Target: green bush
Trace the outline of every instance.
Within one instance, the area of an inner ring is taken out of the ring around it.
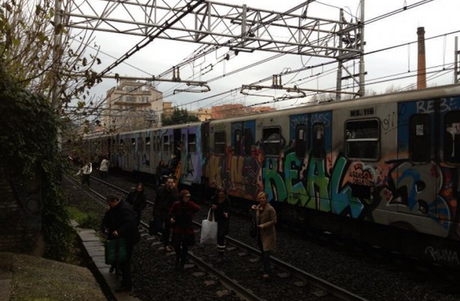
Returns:
[[[79,227],[93,229],[97,231],[100,229],[100,225],[101,223],[100,219],[95,213],[91,212],[87,213],[83,212],[78,209],[74,207],[67,207],[66,209],[68,213],[70,219],[75,220],[79,225]]]

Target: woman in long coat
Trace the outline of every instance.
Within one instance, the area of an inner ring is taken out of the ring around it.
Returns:
[[[176,268],[183,268],[187,259],[189,247],[195,244],[193,224],[193,215],[199,211],[200,207],[189,199],[191,196],[188,190],[182,190],[179,195],[179,201],[175,202],[170,209],[171,223],[173,228],[172,239],[172,243],[175,249],[176,255]]]
[[[258,205],[254,205],[250,208],[256,213],[252,212],[255,217],[258,230],[257,241],[262,254],[262,259],[264,270],[263,278],[267,280],[272,272],[272,268],[270,260],[271,253],[276,247],[276,233],[275,226],[277,222],[277,217],[275,209],[267,202],[268,194],[262,191],[257,195],[257,199]]]
[[[230,202],[225,190],[223,187],[218,187],[214,196],[212,197],[211,202],[212,203],[211,208],[213,212],[215,220],[218,224],[217,243],[218,258],[218,262],[223,262],[224,255],[226,248],[226,244],[225,239],[229,232],[229,222],[230,206]]]

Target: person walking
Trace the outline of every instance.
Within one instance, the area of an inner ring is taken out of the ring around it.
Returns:
[[[226,248],[225,236],[229,234],[229,222],[230,202],[227,196],[225,189],[222,187],[218,187],[214,195],[211,200],[212,203],[211,208],[213,212],[215,220],[218,224],[217,241],[218,261],[219,263],[223,262]]]
[[[127,197],[126,201],[131,205],[133,210],[136,212],[137,216],[138,225],[140,224],[142,211],[146,206],[147,204],[146,197],[144,192],[144,188],[142,183],[138,183],[133,191],[130,192]]]
[[[170,209],[174,203],[178,198],[178,191],[175,185],[175,177],[168,177],[165,184],[160,186],[156,194],[153,209],[153,219],[157,229],[161,231],[162,235],[162,239],[166,252],[170,252],[173,250],[170,246],[170,232],[171,226],[169,214]]]
[[[201,208],[195,203],[190,200],[191,195],[188,190],[182,190],[179,195],[179,200],[174,203],[170,210],[171,222],[173,226],[172,243],[175,249],[176,257],[175,265],[177,269],[183,269],[188,257],[188,249],[195,244],[193,224],[193,215]]]
[[[107,178],[108,176],[108,172],[110,163],[106,156],[104,157],[100,163],[99,169],[101,178]]]
[[[130,205],[126,202],[121,200],[116,196],[112,195],[107,197],[107,204],[109,205],[109,209],[105,214],[102,223],[102,230],[109,240],[112,239],[117,239],[124,238],[126,245],[126,258],[125,262],[121,263],[120,267],[122,274],[121,286],[116,289],[116,291],[131,291],[132,286],[131,262],[134,245],[140,241],[140,235],[137,224],[137,219],[136,214]]]
[[[255,216],[257,228],[258,229],[257,238],[258,244],[262,254],[261,258],[262,260],[264,273],[262,277],[267,280],[272,272],[272,266],[270,261],[271,253],[276,247],[276,233],[275,226],[277,222],[277,217],[275,209],[268,203],[268,194],[263,191],[259,192],[256,199],[259,204],[251,206],[251,215]]]
[[[88,160],[85,165],[82,166],[76,175],[82,177],[81,184],[82,182],[82,186],[86,184],[89,188],[90,184],[90,176],[92,172],[92,162],[91,164]]]

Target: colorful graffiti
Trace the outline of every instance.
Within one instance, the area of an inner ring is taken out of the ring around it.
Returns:
[[[226,156],[210,156],[207,166],[209,178],[213,180],[211,186],[224,186],[229,194],[241,197],[252,198],[262,189],[268,193],[271,201],[283,203],[360,219],[391,223],[406,222],[408,228],[441,236],[448,236],[454,208],[445,199],[445,186],[442,175],[449,174],[449,170],[442,171],[436,163],[414,165],[406,160],[381,162],[370,164],[349,160],[341,154],[338,154],[332,167],[328,168],[330,158],[316,158],[312,156],[299,159],[293,151],[284,152],[278,157],[263,157],[261,150],[257,149],[258,156],[247,157],[235,156],[229,151]],[[390,212],[395,213],[392,218],[387,217]],[[419,217],[425,217],[423,224]]]

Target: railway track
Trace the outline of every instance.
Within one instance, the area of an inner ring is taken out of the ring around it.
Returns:
[[[313,296],[313,300],[367,300],[363,298],[329,282],[322,279],[279,259],[272,257],[272,261],[277,271],[278,279],[275,280],[278,286],[281,282],[284,286],[279,289],[288,291],[299,290],[298,294],[308,294]],[[268,296],[262,296],[254,291],[260,291],[259,287],[267,284],[255,281],[248,283],[244,279],[233,276],[229,277],[228,265],[216,265],[213,261],[211,255],[206,255],[210,250],[210,246],[196,246],[190,253],[190,263],[194,265],[189,268],[201,270],[205,273],[216,279],[226,288],[232,291],[235,295],[244,300],[270,300]],[[258,259],[260,256],[260,251],[245,243],[234,238],[227,236],[227,243],[230,245],[228,249],[239,262],[232,265],[237,267],[247,265],[249,261],[256,271],[258,268]],[[125,194],[130,193],[127,190],[97,178],[91,179],[104,186],[97,189],[89,189],[87,190],[103,203],[105,203],[105,196],[110,189],[110,193]],[[140,223],[143,229],[144,237],[148,236],[149,226],[145,219]],[[162,248],[160,243],[150,245]],[[201,227],[201,223],[195,222],[198,229]],[[148,205],[153,206],[152,202],[148,200]]]

